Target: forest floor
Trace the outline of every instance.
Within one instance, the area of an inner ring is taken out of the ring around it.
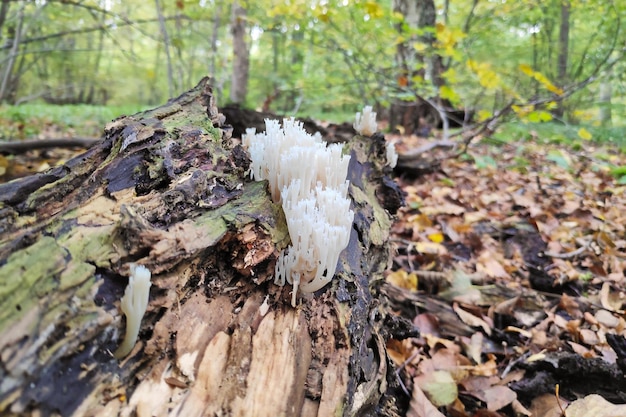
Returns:
[[[608,146],[596,146],[591,141],[575,148],[527,142],[501,143],[486,140],[472,143],[465,155],[447,160],[442,152],[430,156],[443,159],[439,169],[412,179],[400,173],[396,179],[406,194],[406,206],[400,210],[392,230],[394,257],[383,288],[394,312],[410,320],[420,331],[420,337],[388,341],[387,350],[396,365],[410,416],[511,416],[566,417],[626,415],[626,404],[626,319],[626,187],[623,175],[609,167],[626,167],[626,155]],[[0,156],[0,181],[47,169],[74,156],[80,150],[52,149],[35,151],[11,157]],[[425,140],[415,137],[387,135],[401,153],[425,144]]]
[[[463,157],[443,161],[439,170],[412,179],[400,176],[397,180],[406,193],[406,206],[400,210],[392,234],[396,252],[392,269],[386,277],[394,310],[412,320],[420,331],[421,337],[388,342],[388,351],[400,370],[399,376],[411,394],[409,415],[488,416],[626,416],[626,405],[611,405],[626,402],[626,338],[625,306],[626,296],[626,187],[607,166],[626,166],[626,154],[588,143],[579,150],[527,142],[494,144],[474,142]],[[422,145],[420,138],[386,136],[397,143],[399,153]]]

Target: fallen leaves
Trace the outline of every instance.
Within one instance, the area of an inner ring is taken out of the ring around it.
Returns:
[[[421,337],[388,343],[388,350],[412,394],[408,416],[559,416],[568,403],[563,398],[558,405],[555,395],[555,382],[542,381],[565,364],[554,358],[555,352],[564,352],[576,359],[569,366],[615,367],[625,353],[615,352],[607,342],[607,336],[626,337],[626,195],[626,186],[618,182],[605,164],[591,154],[552,147],[526,144],[520,146],[504,145],[500,150],[478,145],[471,150],[472,159],[446,159],[439,171],[424,175],[416,181],[400,180],[407,195],[407,207],[402,209],[392,232],[398,245],[393,268],[386,282],[412,294],[396,299],[403,311],[416,311],[410,318],[421,333]],[[561,381],[562,394],[575,401],[567,408],[567,417],[606,416],[594,410],[611,409],[626,416],[626,411],[608,401],[614,388],[608,375],[595,384],[580,378]],[[611,154],[612,165],[626,166],[625,156]],[[546,366],[554,371],[530,372],[533,366]],[[578,407],[592,409],[595,413],[577,414]],[[587,394],[604,393],[603,402]]]

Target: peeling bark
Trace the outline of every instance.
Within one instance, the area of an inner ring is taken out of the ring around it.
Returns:
[[[397,415],[399,406],[393,396],[398,385],[385,353],[385,341],[392,333],[384,324],[389,318],[378,296],[378,284],[389,261],[388,237],[391,215],[402,202],[402,193],[388,176],[383,136],[368,138],[356,136],[344,146],[352,155],[349,171],[350,195],[356,215],[348,248],[343,252],[333,283],[314,294],[304,295],[298,308],[290,308],[290,288],[273,285],[273,268],[278,253],[290,243],[282,208],[271,201],[265,182],[252,182],[246,174],[249,161],[244,149],[231,143],[206,78],[194,89],[156,109],[116,120],[106,126],[104,140],[83,154],[52,170],[0,186],[0,413],[4,415],[176,416],[213,415],[262,416]],[[147,266],[152,272],[152,286],[147,314],[143,319],[138,343],[126,359],[118,361],[111,356],[123,336],[124,322],[118,308],[127,280],[130,262]],[[396,320],[393,330],[409,336],[411,327]]]

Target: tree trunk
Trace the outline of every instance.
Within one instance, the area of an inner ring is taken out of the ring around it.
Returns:
[[[383,165],[385,150],[383,137],[355,137],[344,146],[352,156],[348,176],[355,217],[349,246],[343,253],[332,285],[302,299],[298,308],[290,308],[290,288],[273,285],[272,274],[277,254],[290,243],[282,209],[271,201],[265,182],[252,182],[246,174],[249,162],[246,152],[228,138],[206,78],[197,87],[157,109],[115,120],[106,126],[104,140],[85,153],[50,171],[0,185],[0,415],[126,416],[212,416],[216,415],[261,416],[398,415],[397,380],[386,356],[385,340],[395,334],[398,339],[411,335],[411,326],[386,313],[379,297],[380,278],[389,260],[388,227],[403,197]],[[150,299],[136,346],[121,362],[112,357],[125,325],[118,307],[132,262],[144,265],[153,272]]]
[[[170,40],[165,21],[161,5],[159,0],[155,0],[155,6],[158,18],[159,23],[159,27],[163,41],[164,48],[166,56],[167,70],[167,76],[169,92],[169,97],[173,96],[175,89],[173,73],[173,65],[170,50]]]
[[[18,18],[17,25],[12,30],[13,34],[12,45],[7,61],[8,61],[6,65],[0,86],[0,103],[5,102],[14,91],[14,86],[11,85],[14,81],[12,76],[15,63],[19,51],[22,33],[22,28],[24,20],[24,12],[25,4],[22,4],[18,12]],[[8,101],[15,102],[15,97]]]
[[[230,99],[231,103],[244,105],[247,93],[249,69],[249,52],[246,40],[246,17],[247,13],[246,9],[242,6],[238,0],[234,0],[232,7],[231,32],[233,37],[233,52],[234,54],[230,95]]]
[[[441,116],[450,106],[449,102],[443,103],[438,96],[439,88],[445,84],[441,76],[444,68],[442,58],[433,50],[436,39],[435,35],[427,30],[421,36],[409,36],[407,40],[398,44],[396,52],[396,60],[400,70],[398,81],[401,88],[414,93],[416,97],[416,101],[397,100],[392,105],[390,111],[390,125],[393,130],[400,125],[408,135],[415,133],[421,136],[428,136],[430,129],[437,126],[443,121]],[[404,23],[410,27],[424,29],[435,27],[437,17],[435,4],[433,0],[418,1],[406,0],[394,0],[394,11],[404,16]],[[426,47],[426,53],[419,53],[414,45],[417,41]],[[402,36],[403,25],[400,25],[398,30]]]
[[[611,68],[607,73],[600,83],[599,92],[599,96],[598,101],[600,106],[599,111],[599,117],[601,126],[606,127],[612,126],[612,76],[613,72]]]
[[[10,0],[3,0],[0,4],[0,41],[2,41],[4,35],[4,31],[3,29],[6,18],[7,15],[11,4]]]
[[[559,35],[559,48],[557,60],[557,79],[559,87],[563,87],[567,85],[567,70],[569,50],[570,9],[571,6],[568,0],[562,0],[561,4],[561,8]],[[557,109],[555,111],[557,117],[561,119],[564,115],[565,110],[563,100],[559,100]]]

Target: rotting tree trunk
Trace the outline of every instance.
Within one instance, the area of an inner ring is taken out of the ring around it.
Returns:
[[[389,261],[388,232],[392,216],[403,198],[384,167],[385,146],[382,136],[367,138],[356,136],[345,146],[352,156],[349,169],[350,195],[356,215],[349,245],[343,253],[333,283],[307,298],[295,309],[290,306],[290,288],[272,284],[273,265],[278,253],[290,242],[282,209],[271,201],[265,182],[253,182],[246,177],[249,160],[244,150],[229,139],[206,78],[196,88],[156,109],[114,121],[105,128],[105,139],[85,153],[52,170],[0,186],[0,415],[127,416],[197,416],[206,415],[263,416],[398,415],[397,382],[385,352],[385,339],[410,334],[410,328],[387,313],[377,298],[381,274]],[[142,264],[152,271],[152,286],[147,314],[142,321],[139,341],[128,357],[119,362],[111,356],[120,341],[125,326],[118,308],[131,261]]]

